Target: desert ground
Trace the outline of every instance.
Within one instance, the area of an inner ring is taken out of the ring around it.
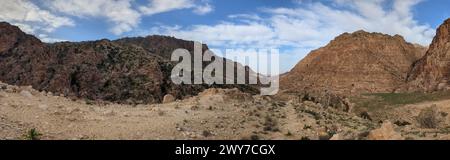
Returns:
[[[450,99],[441,100],[376,109],[367,109],[354,107],[353,112],[345,112],[310,101],[304,101],[292,96],[289,101],[279,100],[275,97],[254,95],[243,93],[236,89],[209,89],[196,96],[182,100],[176,100],[162,104],[140,105],[125,105],[106,102],[77,99],[54,95],[50,93],[37,91],[29,87],[23,87],[13,86],[0,83],[0,139],[7,140],[13,139],[72,140],[100,140],[119,139],[148,140],[223,139],[230,139],[239,140],[243,139],[256,140],[268,139],[275,140],[319,140],[400,139],[450,139],[449,119],[447,115],[450,111]]]

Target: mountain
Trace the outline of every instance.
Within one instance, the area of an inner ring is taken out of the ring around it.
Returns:
[[[408,81],[410,85],[410,90],[435,91],[435,90],[450,89],[450,50],[450,19],[447,19],[437,30],[436,35],[433,40],[425,56],[415,63],[413,68],[411,72],[408,77]]]
[[[162,101],[164,95],[171,94],[180,99],[187,96],[195,95],[208,88],[214,87],[227,88],[235,88],[256,92],[253,87],[246,85],[178,85],[171,82],[170,75],[175,63],[170,61],[170,56],[173,50],[179,48],[187,49],[192,55],[195,42],[177,39],[172,37],[158,36],[150,36],[143,38],[127,38],[114,41],[104,40],[81,42],[65,42],[49,44],[42,42],[35,37],[24,33],[18,27],[2,22],[0,26],[0,80],[7,83],[17,85],[31,85],[34,89],[49,91],[59,95],[97,100],[103,100],[122,103],[157,103]],[[224,63],[236,63],[223,58]]]
[[[325,91],[339,94],[343,93],[347,94],[358,93],[392,92],[400,85],[405,83],[408,73],[411,69],[413,63],[423,56],[426,50],[424,47],[406,42],[403,37],[398,35],[392,36],[379,33],[370,33],[363,31],[358,31],[353,33],[345,33],[337,37],[324,47],[315,50],[310,53],[287,74],[281,77],[281,85],[282,89],[288,92],[303,92],[312,90],[317,91]]]

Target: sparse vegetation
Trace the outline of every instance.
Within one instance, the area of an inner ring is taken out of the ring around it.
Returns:
[[[260,136],[255,134],[253,135],[251,135],[250,138],[252,140],[260,140]]]
[[[312,140],[308,137],[304,136],[300,138],[302,139],[300,140]]]
[[[92,100],[86,99],[85,103],[88,105],[94,105],[96,103]]]
[[[370,115],[367,111],[361,111],[359,114],[360,117],[368,120],[372,120],[371,116]]]
[[[264,125],[264,131],[270,131],[275,132],[279,131],[278,124],[277,120],[272,118],[273,117],[267,116],[265,117],[265,121],[263,125]]]
[[[40,138],[42,135],[42,134],[38,132],[34,127],[33,129],[31,129],[27,132],[25,136],[25,140],[40,140]]]
[[[440,119],[438,110],[436,105],[433,105],[433,106],[423,109],[419,114],[416,119],[420,126],[424,128],[436,128],[438,127],[441,120]]]
[[[352,97],[351,100],[353,102],[359,107],[367,108],[370,111],[379,109],[385,106],[400,106],[408,104],[413,104],[430,101],[437,101],[441,100],[450,99],[450,91],[440,91],[442,92],[424,93],[420,92],[406,93],[383,93],[365,94],[356,97]]]
[[[204,130],[202,133],[203,136],[205,137],[209,137],[213,135],[210,131]]]
[[[289,136],[293,136],[294,135],[290,132],[292,131],[288,131],[286,134],[286,136],[291,137]]]
[[[303,129],[305,130],[310,129],[313,127],[309,125],[304,125]]]

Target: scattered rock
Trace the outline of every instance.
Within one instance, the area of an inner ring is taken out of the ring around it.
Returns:
[[[108,110],[110,111],[106,111],[102,114],[105,116],[114,116],[117,114],[112,110]]]
[[[339,135],[341,134],[335,134],[328,140],[343,140],[341,136]]]
[[[29,98],[33,98],[33,96],[30,92],[26,90],[23,90],[19,93],[24,97]]]
[[[38,107],[39,109],[46,110],[48,109],[48,105],[44,104],[39,104]]]

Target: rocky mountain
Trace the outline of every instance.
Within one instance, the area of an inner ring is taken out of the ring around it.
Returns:
[[[433,91],[437,90],[450,89],[450,50],[450,19],[447,19],[437,30],[436,35],[431,44],[425,56],[415,63],[414,67],[408,77],[408,79],[410,86],[410,90],[414,90],[418,89],[424,91]]]
[[[392,36],[379,33],[370,33],[363,31],[358,31],[353,33],[345,33],[337,37],[326,46],[313,51],[305,58],[300,62],[287,74],[281,78],[281,86],[285,91],[290,92],[317,90],[335,93],[363,93],[386,92],[392,92],[400,85],[405,83],[408,73],[411,69],[411,65],[420,58],[422,57],[426,50],[426,48],[406,42],[404,38],[398,35]]]
[[[144,38],[128,38],[115,41],[105,40],[82,42],[67,42],[48,44],[42,42],[34,36],[26,34],[17,27],[4,22],[0,26],[0,80],[15,85],[31,85],[34,89],[49,91],[59,95],[124,103],[152,103],[161,102],[164,95],[171,94],[178,98],[197,94],[207,88],[214,87],[230,88],[235,87],[244,90],[250,90],[254,91],[253,87],[245,85],[225,85],[221,86],[195,85],[174,85],[169,78],[174,64],[169,58],[173,49],[183,48],[193,53],[194,42],[176,39],[172,37],[156,36],[151,36]],[[235,63],[229,61],[223,60],[228,63]]]

